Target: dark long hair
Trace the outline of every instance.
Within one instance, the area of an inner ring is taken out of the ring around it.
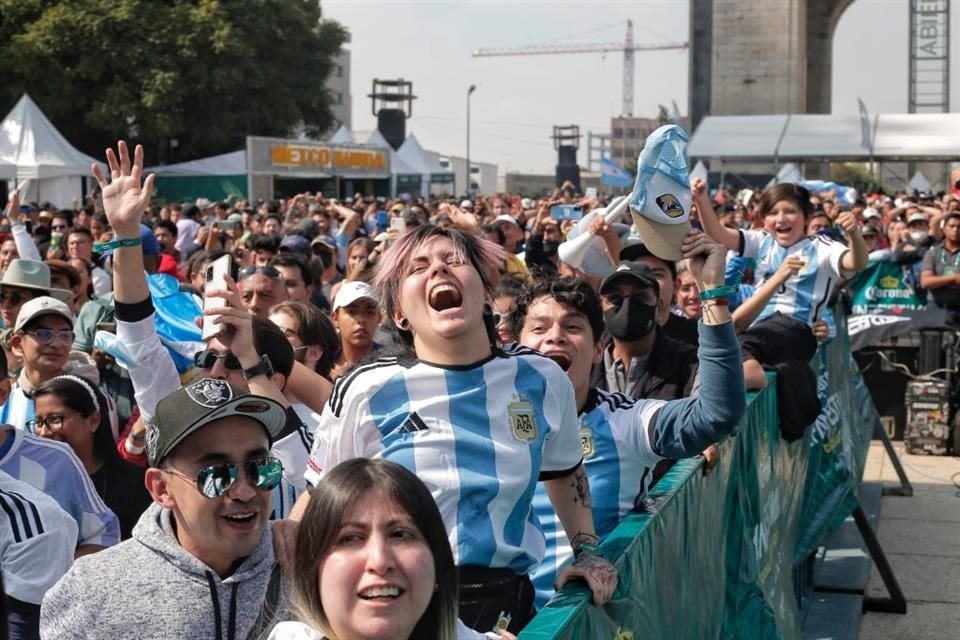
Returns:
[[[107,400],[94,383],[80,376],[71,375],[55,377],[39,385],[34,392],[34,399],[47,395],[54,395],[68,408],[86,418],[96,411],[100,413],[99,425],[93,436],[93,455],[95,460],[103,462],[119,456],[110,423],[110,415]],[[94,404],[90,394],[92,390],[100,409]]]
[[[453,640],[457,615],[458,581],[452,553],[441,515],[427,487],[412,473],[400,465],[388,461],[357,458],[341,463],[329,472],[313,491],[297,532],[293,581],[293,608],[298,618],[315,629],[329,634],[329,621],[320,597],[319,569],[338,537],[344,519],[353,505],[369,492],[378,492],[406,512],[417,526],[432,554],[435,567],[436,587],[429,605],[411,634],[411,638],[443,640]]]

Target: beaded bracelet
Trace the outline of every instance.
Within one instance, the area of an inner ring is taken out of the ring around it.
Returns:
[[[142,244],[142,240],[139,236],[135,238],[114,239],[108,242],[94,244],[94,250],[99,253],[103,253],[104,251],[111,250],[123,247],[130,247],[139,246]]]

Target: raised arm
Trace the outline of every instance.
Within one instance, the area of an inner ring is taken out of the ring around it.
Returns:
[[[866,267],[868,262],[868,251],[861,235],[859,225],[854,215],[850,212],[843,212],[838,217],[836,222],[843,229],[849,240],[849,250],[842,256],[841,267],[848,275],[852,272],[860,271]]]
[[[790,278],[799,273],[803,266],[803,262],[798,256],[790,256],[781,264],[780,268],[761,285],[756,290],[752,296],[745,298],[732,315],[736,334],[742,333],[753,323],[779,288]]]
[[[704,230],[709,236],[731,251],[739,251],[741,239],[739,231],[725,227],[719,222],[707,192],[706,183],[700,178],[694,178],[691,184],[691,189],[694,201],[697,206],[699,217]]]
[[[655,418],[650,439],[656,453],[664,457],[679,458],[695,456],[712,444],[723,440],[739,423],[746,411],[745,388],[740,348],[736,339],[728,308],[724,303],[708,298],[705,302],[700,327],[700,344],[699,349],[701,385],[699,396],[668,402],[660,409]],[[701,233],[692,232],[683,243],[683,254],[688,258],[689,270],[697,280],[702,292],[708,292],[723,285],[725,249]]]

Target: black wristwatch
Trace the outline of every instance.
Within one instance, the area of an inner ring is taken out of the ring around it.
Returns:
[[[268,355],[262,354],[259,362],[253,366],[242,370],[241,375],[244,380],[247,381],[260,375],[264,375],[270,379],[274,373],[274,370],[272,364]]]

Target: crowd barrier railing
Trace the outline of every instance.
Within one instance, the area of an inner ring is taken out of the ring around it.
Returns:
[[[521,640],[638,640],[642,638],[701,639],[716,638],[801,638],[794,570],[858,507],[859,486],[870,440],[879,419],[850,351],[844,314],[836,312],[837,337],[820,349],[812,364],[817,374],[822,413],[801,439],[788,443],[779,436],[776,379],[763,391],[749,395],[747,411],[734,436],[721,445],[721,461],[709,476],[702,475],[702,459],[680,460],[654,487],[641,511],[627,516],[601,544],[605,556],[615,563],[621,579],[613,600],[603,607],[591,606],[589,591],[582,585],[568,585],[556,595],[519,636]]]

